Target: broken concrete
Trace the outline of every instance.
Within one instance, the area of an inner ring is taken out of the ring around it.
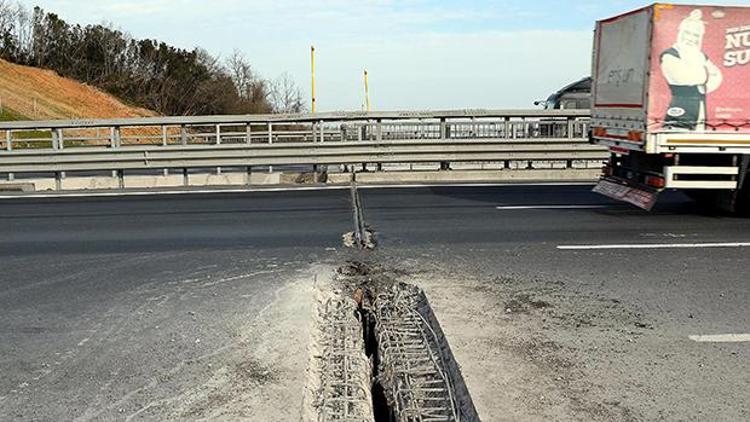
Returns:
[[[310,348],[310,357],[303,415],[305,421],[404,421],[421,420],[474,421],[479,420],[457,363],[423,291],[415,286],[398,281],[396,274],[375,264],[353,261],[339,268],[333,284],[320,284],[317,288],[317,306],[314,314]]]
[[[371,388],[371,365],[365,353],[361,322],[355,317],[357,305],[353,299],[331,284],[323,283],[316,286],[316,304],[313,317],[309,350],[310,358],[307,371],[302,420],[307,421],[374,421],[373,416]]]

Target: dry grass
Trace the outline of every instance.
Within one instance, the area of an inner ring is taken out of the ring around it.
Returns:
[[[9,108],[17,114],[33,120],[76,119],[81,118],[116,118],[156,116],[154,111],[127,105],[113,96],[95,88],[71,79],[64,78],[52,71],[13,64],[0,58],[0,93],[3,109]]]

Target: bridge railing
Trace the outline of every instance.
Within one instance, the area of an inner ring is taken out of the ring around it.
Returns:
[[[65,172],[110,171],[117,177],[123,177],[123,171],[161,169],[182,169],[185,174],[192,168],[248,168],[270,166],[299,166],[375,164],[380,168],[385,164],[422,163],[439,163],[441,169],[448,169],[451,163],[500,163],[501,168],[532,168],[534,162],[561,162],[570,169],[575,161],[603,161],[607,151],[587,143],[588,112],[577,110],[546,111],[532,110],[460,110],[436,112],[325,113],[310,115],[275,115],[164,117],[129,119],[15,122],[0,122],[0,172],[12,180],[16,173],[54,173],[56,178],[65,178]]]
[[[123,119],[14,122],[0,122],[0,146],[7,151],[31,149],[45,149],[58,150],[67,147],[107,147],[112,148],[147,145],[182,145],[296,142],[372,141],[416,139],[507,139],[582,138],[586,136],[588,113],[580,110],[564,111],[506,111],[469,110],[465,111],[427,112],[357,113],[327,113],[312,115],[275,115],[166,117]]]

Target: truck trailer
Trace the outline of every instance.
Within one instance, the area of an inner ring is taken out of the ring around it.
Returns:
[[[660,192],[669,189],[681,189],[697,200],[726,211],[737,212],[750,209],[750,182],[748,175],[750,163],[750,7],[655,4],[637,10],[596,22],[592,62],[592,116],[589,136],[592,143],[607,146],[612,154],[594,191],[648,210],[654,206]]]

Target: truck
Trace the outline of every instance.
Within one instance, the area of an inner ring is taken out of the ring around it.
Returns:
[[[543,106],[545,110],[578,109],[590,110],[591,89],[592,79],[589,75],[576,81],[565,86],[556,92],[550,95],[546,100],[540,101],[535,101],[534,105],[539,106]]]
[[[651,211],[661,192],[670,189],[681,190],[698,201],[727,212],[746,212],[750,207],[750,24],[750,7],[739,6],[656,4],[596,22],[592,60],[592,104],[589,137],[591,142],[609,148],[610,158],[594,191]]]

